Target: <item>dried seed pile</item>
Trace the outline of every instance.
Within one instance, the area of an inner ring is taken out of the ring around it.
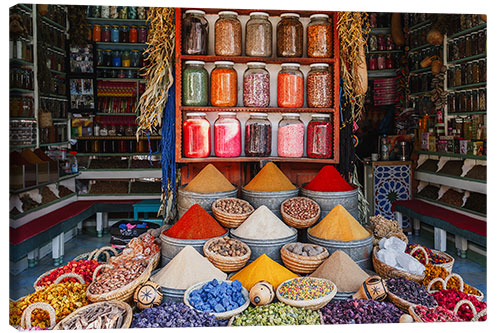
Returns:
[[[60,198],[73,194],[74,192],[72,191],[68,188],[62,185],[61,184],[58,188]]]
[[[161,168],[161,163],[162,162],[158,161],[140,160],[132,159],[130,164],[130,168],[146,169],[147,168]]]
[[[58,197],[46,186],[45,186],[41,188],[42,201],[41,203],[42,205],[53,201],[58,199]]]
[[[438,201],[450,204],[451,205],[461,207],[463,204],[463,193],[461,193],[453,189],[448,189]]]
[[[93,283],[89,287],[89,291],[93,294],[103,294],[120,288],[128,284],[140,276],[148,266],[149,260],[135,258],[125,262],[119,266],[117,265],[112,268],[97,276]]]
[[[474,192],[470,192],[470,194],[464,206],[464,208],[486,214],[487,206],[487,199],[485,194],[478,193]]]
[[[248,213],[253,211],[253,207],[247,202],[246,201],[232,198],[225,198],[227,199],[218,200],[215,205],[215,209],[216,208],[226,213],[231,214],[243,214]]]
[[[436,186],[432,185],[428,185],[422,189],[418,194],[423,197],[434,200],[437,200],[439,193],[440,188]]]
[[[323,253],[326,249],[318,245],[296,242],[298,243],[293,243],[287,246],[286,250],[292,253],[303,256],[316,256]]]
[[[216,241],[212,242],[208,248],[209,251],[218,254],[222,256],[235,257],[243,256],[248,252],[246,248],[241,241],[226,236]]]
[[[466,175],[467,178],[470,178],[482,180],[486,181],[487,169],[487,167],[482,165],[475,165],[471,170],[470,169]]]
[[[283,209],[285,213],[297,219],[301,220],[305,220],[310,219],[314,217],[318,214],[319,210],[319,205],[312,200],[308,198],[302,197],[297,197],[286,200],[283,205]]]
[[[20,197],[20,199],[22,203],[22,210],[25,212],[32,209],[37,208],[40,204],[32,199],[29,195],[24,195]]]
[[[106,181],[98,180],[92,185],[91,186],[89,193],[92,194],[118,193],[128,193],[128,187],[129,185],[127,181]]]
[[[427,171],[436,172],[438,167],[439,160],[433,159],[427,159],[419,168],[418,166],[418,170],[422,170]]]
[[[134,181],[136,182],[131,182],[130,194],[131,193],[161,193],[161,182],[152,182]]]
[[[439,173],[447,174],[457,176],[461,176],[462,172],[463,161],[457,161],[451,160],[447,162],[444,165],[438,172]]]
[[[329,281],[307,277],[302,277],[294,279],[287,282],[283,283],[278,292],[283,297],[287,299],[300,301],[305,300],[314,300],[325,296],[331,293],[335,289],[335,285]]]
[[[232,326],[259,326],[268,325],[272,326],[277,325],[318,325],[321,323],[320,312],[316,310],[304,309],[290,306],[280,302],[278,302],[262,306],[254,307],[249,307],[234,319]]]
[[[100,302],[98,305],[90,307],[79,312],[78,314],[62,324],[60,329],[67,330],[98,329],[104,329],[121,328],[123,323],[124,316],[127,312],[124,308],[105,302]]]
[[[407,279],[403,277],[397,277],[393,278],[386,279],[386,285],[389,291],[399,297],[405,300],[414,304],[418,304],[423,305],[429,307],[433,307],[437,306],[436,300],[432,295],[428,293],[425,287],[416,282]]]

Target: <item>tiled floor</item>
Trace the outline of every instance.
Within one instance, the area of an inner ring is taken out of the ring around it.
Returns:
[[[481,290],[485,295],[484,299],[486,302],[486,272],[485,259],[473,261],[469,259],[464,259],[458,258],[454,252],[454,248],[452,244],[448,244],[448,253],[452,255],[455,259],[455,263],[453,267],[453,271],[461,275],[465,282]],[[33,292],[33,284],[38,276],[53,268],[52,264],[52,260],[50,256],[45,256],[36,267],[28,269],[15,276],[10,274],[10,298],[14,300]],[[87,233],[78,236],[66,244],[64,258],[66,262],[81,254],[109,244],[110,236],[106,233],[102,238],[98,238],[94,235]],[[410,236],[409,239],[411,243],[417,243],[432,248],[433,243],[429,233],[423,232],[420,237]]]

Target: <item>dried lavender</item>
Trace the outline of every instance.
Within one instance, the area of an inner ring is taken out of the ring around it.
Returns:
[[[321,310],[325,324],[352,324],[375,323],[397,323],[403,312],[391,303],[385,302],[379,302],[374,300],[352,299],[347,299],[343,300],[335,300],[324,307]]]
[[[423,305],[427,307],[434,307],[438,305],[435,299],[432,295],[428,293],[425,287],[413,281],[407,279],[403,277],[397,277],[386,280],[386,285],[389,291],[399,297],[411,303]]]

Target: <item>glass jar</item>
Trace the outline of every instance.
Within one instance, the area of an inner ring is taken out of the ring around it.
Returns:
[[[471,63],[472,77],[472,82],[470,83],[479,83],[480,81],[480,68],[479,61],[474,61]]]
[[[302,157],[304,152],[304,141],[305,127],[303,123],[300,119],[300,115],[297,113],[284,113],[278,126],[278,156],[283,157]]]
[[[120,6],[119,9],[119,18],[122,19],[127,19],[128,17],[128,11],[127,6]]]
[[[325,63],[316,63],[310,65],[311,70],[308,72],[306,85],[307,87],[307,101],[308,107],[317,108],[331,108],[333,104],[333,81],[332,74],[329,68],[329,65]]]
[[[455,76],[455,82],[453,86],[455,87],[463,85],[462,84],[462,70],[463,70],[462,66],[458,65],[456,66],[454,66],[455,72],[454,70]]]
[[[382,51],[386,50],[386,40],[384,35],[378,35],[377,38],[377,49],[378,51]]]
[[[138,37],[138,31],[136,26],[130,26],[129,33],[129,42],[132,43],[137,43]]]
[[[140,26],[138,29],[138,43],[146,43],[147,41],[147,35],[148,35],[147,31],[147,27],[145,26]]]
[[[471,91],[465,91],[465,112],[471,112],[472,110],[472,96]]]
[[[310,16],[310,21],[307,27],[307,53],[308,57],[321,57],[328,58],[333,56],[333,31],[332,24],[330,20],[328,15],[324,14],[314,14]]]
[[[464,91],[460,91],[460,96],[459,111],[461,112],[465,112],[466,106],[466,95]]]
[[[333,127],[328,114],[311,114],[311,120],[308,124],[307,129],[307,156],[311,158],[320,158],[322,159],[331,158],[332,154],[332,139]]]
[[[378,65],[377,62],[377,57],[373,55],[370,55],[368,61],[368,66],[369,70],[377,70]]]
[[[266,113],[250,113],[250,117],[245,124],[245,155],[252,157],[263,157],[270,156],[271,152],[272,132],[272,126]]]
[[[478,45],[479,47],[478,38],[478,34],[477,32],[472,32],[474,33],[471,33],[471,56],[479,54],[478,51]]]
[[[109,49],[105,49],[103,53],[103,60],[104,58],[103,65],[101,66],[111,67],[113,62],[112,61],[112,51]]]
[[[113,50],[115,51],[112,51],[112,66],[115,67],[121,67],[121,51],[117,50]]]
[[[479,63],[479,82],[481,82],[482,83],[487,81],[486,62],[486,60],[480,60]]]
[[[238,14],[233,11],[222,11],[218,13],[219,17],[215,24],[215,54],[219,56],[239,56],[242,52],[242,32],[241,23],[238,18]]]
[[[137,19],[137,7],[133,6],[129,6],[128,9],[128,19],[134,20]]]
[[[386,69],[386,63],[385,59],[386,59],[384,54],[379,54],[377,58],[377,69],[380,70]]]
[[[93,41],[96,42],[100,42],[101,40],[101,26],[96,24],[93,27]]]
[[[109,18],[113,19],[117,19],[119,16],[118,6],[110,6]]]
[[[456,112],[455,105],[455,93],[451,92],[449,93],[448,94],[447,99],[448,113],[452,113]]]
[[[121,57],[121,66],[124,67],[130,67],[131,63],[130,51],[126,50],[124,50]]]
[[[101,6],[100,17],[103,18],[109,18],[110,13],[110,9],[109,6]]]
[[[388,54],[386,55],[385,64],[387,69],[393,69],[394,67],[394,61],[393,56],[392,54]]]
[[[451,40],[448,44],[448,51],[449,49],[448,56],[448,62],[451,61],[458,59],[458,46],[456,40]]]
[[[247,69],[244,74],[243,91],[243,105],[249,107],[265,107],[269,106],[270,100],[270,75],[266,68],[266,64],[262,62],[249,62],[247,65]]]
[[[218,118],[214,124],[214,152],[217,157],[236,157],[241,155],[241,126],[239,121],[236,116],[236,112],[218,112]]]
[[[470,57],[472,55],[472,51],[471,47],[472,45],[471,41],[471,37],[470,35],[466,35],[465,38],[465,57]]]
[[[137,15],[139,20],[145,20],[146,18],[146,8],[141,6],[137,7]]]
[[[111,28],[111,42],[116,43],[120,42],[120,30],[118,25],[113,25]]]
[[[104,51],[102,49],[98,49],[96,50],[97,56],[97,66],[105,66],[104,61]]]
[[[186,113],[186,119],[183,123],[183,134],[184,156],[190,158],[198,158],[209,157],[211,148],[210,124],[206,117],[206,113]]]
[[[215,61],[215,67],[211,73],[211,82],[210,86],[211,94],[211,105],[216,106],[227,106],[229,107],[236,106],[237,102],[237,74],[233,67],[234,63],[230,61]]]
[[[474,90],[471,92],[472,104],[472,112],[476,112],[479,111],[479,105],[478,94],[478,90]]]
[[[182,91],[183,105],[188,106],[204,106],[208,105],[208,73],[204,67],[206,62],[200,61],[186,61],[183,73],[183,84]]]
[[[457,41],[459,53],[458,52],[459,59],[465,58],[466,50],[465,36],[463,36],[459,38],[458,37]]]
[[[368,42],[369,50],[370,52],[379,50],[378,49],[378,40],[376,35],[370,35]]]
[[[465,71],[466,75],[465,84],[471,84],[473,83],[473,79],[472,76],[473,72],[472,68],[473,64],[474,63],[470,62],[465,65]]]
[[[460,112],[461,109],[460,104],[460,92],[455,92],[454,97],[455,95],[455,112]]]
[[[104,42],[110,42],[111,40],[111,27],[108,25],[103,25],[101,29],[101,41]]]
[[[299,14],[293,13],[284,13],[280,15],[280,20],[277,26],[277,34],[276,38],[277,42],[277,57],[302,57],[303,51],[303,26],[299,19]]]
[[[141,55],[139,51],[137,50],[132,50],[131,53],[131,57],[130,55],[131,61],[131,67],[141,67],[140,65],[140,61]]]
[[[268,57],[272,55],[272,25],[268,18],[269,18],[269,14],[265,12],[250,12],[250,18],[247,22],[245,28],[245,54],[249,56]]]
[[[300,64],[296,63],[282,63],[280,72],[278,74],[278,82],[277,103],[279,107],[302,107],[304,103],[304,77],[300,69]]]
[[[183,34],[182,45],[183,53],[190,55],[208,55],[208,43],[209,27],[208,22],[205,17],[205,12],[201,10],[186,10],[182,25]]]
[[[482,30],[478,32],[478,54],[481,54],[486,52],[486,30]]]
[[[129,39],[128,37],[129,33],[129,27],[125,25],[124,25],[120,27],[120,43],[128,43]]]
[[[479,111],[486,111],[487,107],[486,102],[486,89],[484,88],[480,89],[479,90],[479,94],[478,98],[479,100]]]

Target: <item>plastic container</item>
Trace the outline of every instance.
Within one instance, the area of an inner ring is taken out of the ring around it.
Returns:
[[[315,158],[326,159],[332,157],[332,138],[333,128],[332,123],[328,114],[314,114],[311,116],[311,120],[308,124],[307,129],[307,156],[311,158]]]
[[[266,68],[266,64],[262,62],[250,62],[246,64],[248,67],[244,74],[243,83],[243,105],[249,107],[265,107],[269,106],[270,100],[270,75]]]
[[[208,105],[208,73],[204,67],[206,62],[200,61],[186,61],[183,73],[183,80],[182,95],[183,105],[188,106],[204,106]]]
[[[241,126],[240,122],[237,118],[235,112],[220,112],[217,119],[214,124],[214,152],[217,157],[236,157],[241,155]]]
[[[241,22],[239,21],[237,12],[231,11],[222,11],[218,13],[219,17],[215,24],[215,54],[219,56],[238,56],[242,54],[242,31]]]
[[[302,24],[299,20],[299,14],[293,13],[284,13],[280,15],[281,18],[277,26],[277,57],[302,57],[303,51],[303,39],[304,29]]]
[[[282,118],[278,126],[278,156],[285,157],[302,157],[304,152],[304,141],[305,127],[303,123],[300,119],[300,115],[296,113],[287,113],[282,115]]]
[[[250,18],[247,22],[245,28],[245,52],[247,56],[268,57],[272,55],[272,25],[268,18],[269,18],[269,14],[265,12],[250,12]]]
[[[206,117],[206,113],[186,113],[186,119],[183,123],[183,136],[184,156],[190,158],[194,158],[209,157],[211,149],[210,124]]]
[[[186,10],[182,25],[183,35],[182,44],[182,49],[184,54],[195,55],[208,55],[208,39],[209,29],[208,22],[205,17],[205,12],[201,10]]]
[[[234,63],[230,61],[215,61],[215,67],[211,73],[211,104],[214,106],[224,106],[229,107],[236,106],[237,102],[237,73],[233,67]]]
[[[307,103],[309,107],[318,108],[331,108],[333,104],[333,81],[332,74],[329,68],[329,65],[325,63],[317,63],[309,65],[311,69],[307,76]]]
[[[245,124],[245,155],[252,157],[265,157],[270,156],[271,152],[272,132],[272,126],[270,121],[269,121],[267,113],[250,113],[250,117]]]
[[[298,108],[303,106],[304,102],[304,77],[300,69],[300,64],[294,63],[285,63],[281,64],[282,68],[278,74],[278,90],[277,95],[279,107],[293,107]]]
[[[327,14],[314,14],[310,16],[310,21],[307,27],[307,56],[317,58],[329,58],[333,56],[333,30],[331,20]]]

